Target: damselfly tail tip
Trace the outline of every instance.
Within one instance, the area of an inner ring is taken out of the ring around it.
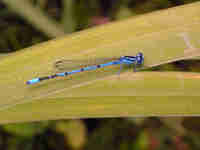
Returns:
[[[27,86],[28,85],[34,84],[40,81],[37,77],[36,79],[33,79],[26,82]]]

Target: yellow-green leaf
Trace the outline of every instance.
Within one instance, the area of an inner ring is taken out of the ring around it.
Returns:
[[[55,72],[52,66],[55,61],[63,58],[68,59],[86,59],[108,57],[118,57],[122,55],[134,55],[139,51],[144,53],[145,60],[144,67],[150,67],[182,59],[192,58],[200,55],[200,45],[199,38],[200,32],[199,28],[200,22],[200,2],[188,5],[177,7],[140,16],[94,28],[63,37],[31,47],[7,57],[0,62],[0,117],[0,122],[7,122],[28,121],[48,119],[70,118],[115,116],[136,115],[161,115],[180,114],[189,115],[199,113],[197,97],[181,97],[197,95],[199,78],[197,74],[190,73],[186,74],[176,73],[159,73],[155,74],[150,72],[133,73],[122,74],[119,79],[115,76],[109,76],[113,73],[116,72],[117,68],[112,68],[106,69],[107,76],[102,78],[103,70],[98,72],[87,72],[76,75],[71,78],[67,77],[65,78],[47,81],[31,86],[24,83],[32,78],[51,74]],[[170,98],[164,96],[179,96]],[[98,103],[95,105],[90,105],[90,103]],[[195,106],[192,110],[190,106]],[[191,104],[192,102],[196,105]]]

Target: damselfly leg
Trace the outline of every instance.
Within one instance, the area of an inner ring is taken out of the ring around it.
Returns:
[[[123,69],[123,64],[120,64],[120,68],[118,72],[117,73],[119,76],[122,71]]]
[[[137,64],[135,63],[133,63],[133,72],[137,72]]]

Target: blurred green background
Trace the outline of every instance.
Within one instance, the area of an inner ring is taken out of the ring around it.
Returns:
[[[162,118],[150,117],[148,118],[98,119],[70,120],[49,121],[3,125],[0,126],[0,150],[19,150],[23,149],[28,150],[36,149],[41,150],[67,150],[105,149],[114,150],[162,150],[166,149],[175,150],[200,150],[200,136],[199,132],[200,119],[197,117],[190,117]],[[0,4],[0,57],[16,51],[47,40],[67,34],[114,21],[125,19],[129,17],[151,12],[154,11],[193,2],[199,0],[83,0],[24,0],[19,2],[19,0],[3,0]],[[152,70],[174,70],[200,72],[200,60],[187,60],[152,68]],[[45,29],[44,26],[52,27],[48,30]]]

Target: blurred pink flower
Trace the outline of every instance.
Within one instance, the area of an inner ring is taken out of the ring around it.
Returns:
[[[92,16],[91,23],[92,26],[97,25],[105,24],[109,22],[110,22],[110,18],[109,17],[99,16],[94,16],[93,18]]]
[[[188,145],[184,143],[184,140],[183,142],[180,136],[176,136],[174,140],[175,146],[176,144],[176,149],[179,150],[189,150],[189,149]]]
[[[153,136],[149,135],[149,142],[150,140],[149,145],[149,150],[153,150],[157,149],[160,145],[160,143],[158,139]]]

